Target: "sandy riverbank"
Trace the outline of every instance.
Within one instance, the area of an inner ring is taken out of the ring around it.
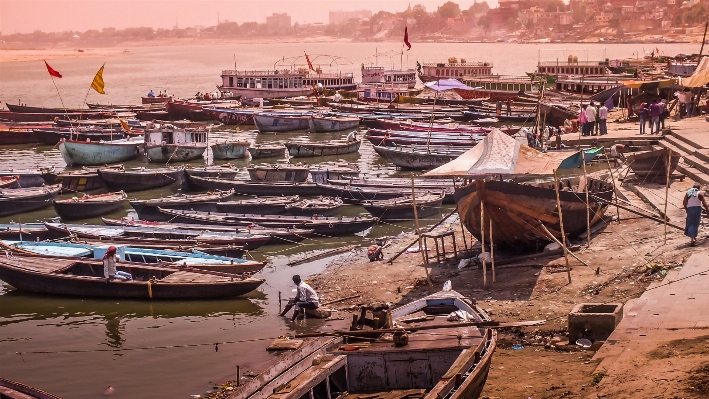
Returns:
[[[363,251],[338,260],[324,272],[311,278],[313,285],[326,301],[358,295],[359,297],[333,305],[340,310],[339,316],[349,321],[348,314],[357,310],[360,303],[389,302],[400,305],[439,290],[446,280],[452,280],[454,289],[476,300],[496,320],[501,322],[546,319],[543,326],[503,331],[483,396],[489,398],[530,397],[534,398],[595,397],[594,372],[597,363],[591,360],[595,352],[583,350],[576,346],[566,344],[567,315],[576,303],[625,302],[641,295],[649,284],[662,279],[664,270],[680,266],[696,248],[689,247],[682,231],[670,229],[665,245],[662,224],[620,210],[621,223],[611,220],[616,214],[615,209],[609,209],[606,219],[609,223],[593,235],[589,249],[585,247],[585,236],[573,241],[582,247],[575,253],[590,266],[585,266],[571,257],[572,283],[568,284],[564,258],[559,256],[541,257],[523,262],[497,267],[495,282],[483,287],[483,271],[476,267],[458,270],[456,260],[431,267],[432,287],[427,286],[421,253],[404,254],[391,265],[385,262],[369,262]],[[387,259],[416,238],[412,233],[395,240],[384,252]],[[678,198],[691,182],[673,182],[673,196]],[[675,212],[670,216],[676,224],[683,225],[682,212],[674,203]],[[459,223],[448,227],[456,232],[458,247],[464,247]],[[512,345],[521,345],[525,349],[513,350]],[[699,246],[709,247],[704,239]],[[472,237],[466,234],[468,246]],[[488,264],[488,279],[492,278]],[[498,252],[499,260],[505,255]]]

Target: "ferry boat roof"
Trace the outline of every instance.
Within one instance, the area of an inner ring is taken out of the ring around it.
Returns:
[[[282,70],[222,70],[222,76],[254,77],[285,77],[312,78],[318,79],[321,78],[352,78],[354,77],[353,73],[337,72],[326,72],[316,73],[312,71],[299,69],[297,70],[291,70],[286,69]]]

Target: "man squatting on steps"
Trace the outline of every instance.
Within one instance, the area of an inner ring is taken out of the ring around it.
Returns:
[[[280,314],[280,316],[285,316],[291,308],[295,307],[292,319],[293,321],[298,317],[303,318],[305,309],[316,309],[321,305],[317,294],[314,289],[304,282],[302,282],[300,275],[295,275],[291,278],[297,287],[296,297],[290,300],[283,311]]]

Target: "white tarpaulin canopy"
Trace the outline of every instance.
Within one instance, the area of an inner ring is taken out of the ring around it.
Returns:
[[[472,90],[474,89],[466,85],[455,79],[441,79],[433,82],[424,83],[424,86],[436,91],[443,91],[455,89],[466,90]]]
[[[498,129],[493,129],[480,143],[454,160],[424,174],[424,176],[438,176],[481,177],[493,175],[515,176],[552,175],[554,171],[569,154],[565,153],[543,153],[524,145]]]
[[[689,77],[681,79],[681,85],[685,87],[699,87],[703,86],[709,82],[709,57],[703,56],[693,74]]]

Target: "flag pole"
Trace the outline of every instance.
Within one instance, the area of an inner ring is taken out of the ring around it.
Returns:
[[[83,109],[83,106],[86,105],[86,101],[88,97],[88,95],[93,85],[93,79],[92,82],[87,90],[83,104],[81,104],[81,108]],[[100,70],[105,66],[105,62],[100,69]],[[95,77],[94,78],[95,80]]]
[[[72,126],[73,127],[71,120],[68,115],[68,112],[57,86],[55,80],[54,81],[54,76],[50,74],[50,77],[57,92],[61,103],[68,121],[69,121],[71,127]]]

